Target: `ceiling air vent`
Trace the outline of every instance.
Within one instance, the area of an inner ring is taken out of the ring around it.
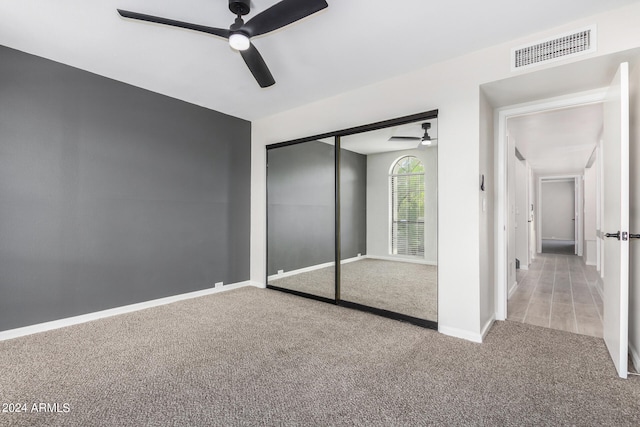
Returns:
[[[596,51],[596,31],[595,26],[589,27],[523,46],[512,49],[511,54],[511,67],[512,71],[519,70],[563,59]]]

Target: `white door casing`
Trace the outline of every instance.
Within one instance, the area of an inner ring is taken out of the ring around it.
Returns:
[[[507,123],[508,118],[533,113],[578,106],[601,102],[604,98],[604,90],[596,89],[579,93],[564,95],[535,103],[527,103],[499,108],[495,110],[496,145],[495,204],[496,208],[495,223],[495,258],[496,284],[495,300],[496,320],[505,320],[507,316],[508,274],[507,268],[508,262],[508,255],[507,250],[509,237],[509,233],[507,229],[509,212],[508,205],[508,146]],[[538,225],[539,217],[538,207],[534,203],[534,218],[535,236],[540,233]],[[539,185],[537,178],[535,186]]]

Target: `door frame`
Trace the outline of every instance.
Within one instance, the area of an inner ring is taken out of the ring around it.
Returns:
[[[583,174],[568,174],[566,175],[545,175],[537,177],[537,190],[536,201],[537,207],[536,209],[537,213],[536,224],[537,228],[536,233],[536,246],[538,254],[542,252],[542,185],[544,181],[564,181],[568,182],[573,181],[574,193],[574,216],[575,220],[574,227],[574,253],[579,256],[582,256],[582,245],[581,243],[584,238],[583,233],[583,213],[581,213],[582,205],[580,198],[582,197],[582,187],[581,182],[583,178]]]
[[[507,119],[512,117],[603,102],[605,97],[605,89],[596,89],[542,100],[502,107],[494,110],[494,127],[496,131],[494,136],[495,176],[495,212],[494,225],[495,233],[494,266],[496,274],[496,289],[495,296],[496,320],[506,320],[507,314],[508,284],[508,259],[507,255],[509,238],[508,219],[508,173],[507,168],[508,162],[507,151]]]

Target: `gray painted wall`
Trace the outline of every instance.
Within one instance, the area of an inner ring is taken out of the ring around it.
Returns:
[[[335,261],[335,239],[334,146],[317,141],[305,143],[270,149],[267,153],[268,241],[268,275],[276,274],[278,270],[289,271]],[[366,249],[366,156],[341,150],[341,209],[343,258],[364,254]]]
[[[28,325],[212,287],[217,282],[231,283],[249,280],[250,130],[249,122],[0,46],[0,331]]]
[[[542,239],[575,240],[575,227],[573,219],[575,215],[575,198],[574,179],[564,181],[543,181],[541,193],[541,229]]]
[[[341,149],[341,171],[340,175],[341,185],[341,259],[347,259],[366,254],[367,243],[366,239],[367,233],[366,215],[367,187],[367,156],[347,150]]]

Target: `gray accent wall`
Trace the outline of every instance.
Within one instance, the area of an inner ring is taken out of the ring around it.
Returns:
[[[0,46],[0,331],[149,300],[213,287],[215,282],[234,283],[249,280],[250,198],[250,160],[251,126],[249,122],[38,57]]]
[[[367,241],[367,224],[366,220],[367,196],[367,156],[347,150],[341,149],[341,171],[340,175],[341,185],[341,259],[355,258],[358,254],[366,255]]]
[[[267,153],[268,241],[268,275],[276,274],[280,270],[286,272],[335,261],[335,191],[334,146],[318,141],[304,143],[269,149]],[[341,183],[342,259],[366,253],[366,156],[341,149]]]

